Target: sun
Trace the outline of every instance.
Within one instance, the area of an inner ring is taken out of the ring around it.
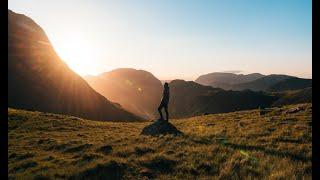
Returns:
[[[97,54],[95,46],[95,44],[89,36],[86,36],[78,32],[74,32],[76,33],[67,34],[65,35],[61,38],[54,39],[53,44],[54,47],[56,51],[62,60],[74,71],[80,75],[96,74],[95,73],[94,71],[95,67],[95,61],[97,60],[96,56]]]

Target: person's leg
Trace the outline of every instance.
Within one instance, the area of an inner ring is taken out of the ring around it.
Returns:
[[[166,116],[167,120],[166,118],[167,122],[169,119],[168,106],[166,105],[167,106],[163,106],[165,107]]]
[[[161,111],[162,107],[162,102],[158,108],[158,111],[162,120],[163,120],[163,116]]]

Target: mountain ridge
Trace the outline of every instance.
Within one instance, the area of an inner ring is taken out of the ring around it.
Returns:
[[[21,108],[31,110],[37,110],[47,112],[66,114],[97,120],[139,120],[141,118],[124,110],[117,105],[111,102],[91,88],[88,83],[66,65],[57,54],[51,44],[44,30],[35,22],[30,18],[24,15],[18,14],[8,9],[8,107]]]
[[[264,77],[265,76],[259,73],[253,73],[245,75],[243,74],[239,74],[223,72],[212,72],[214,73],[210,73],[199,76],[195,81],[196,82],[200,84],[214,86],[212,87],[217,87],[226,88],[234,84],[242,83],[252,81],[262,77]],[[219,84],[218,86],[216,85]]]

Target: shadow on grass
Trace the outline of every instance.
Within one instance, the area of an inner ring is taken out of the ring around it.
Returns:
[[[246,145],[230,143],[229,144],[228,139],[229,138],[225,137],[214,138],[214,141],[211,140],[213,139],[209,137],[200,139],[199,138],[189,137],[191,141],[195,142],[193,143],[204,144],[211,144],[215,142],[216,142],[224,146],[230,147],[234,149],[257,151],[260,151],[267,154],[284,158],[287,157],[293,159],[291,160],[306,162],[311,161],[312,157],[308,157],[303,155],[287,152],[269,149],[259,146]],[[300,140],[282,139],[281,139],[276,140],[278,141],[295,143],[299,143],[303,141]]]
[[[25,162],[20,165],[21,166],[14,167],[11,171],[12,173],[23,172],[28,169],[31,168],[38,166],[38,163],[34,161],[27,161],[29,162]]]
[[[172,172],[174,167],[177,165],[177,161],[170,159],[167,158],[163,156],[155,156],[155,157],[148,161],[140,163],[143,164],[141,165],[148,168],[154,171],[164,173],[168,173]]]
[[[91,144],[83,144],[78,146],[77,146],[66,149],[65,152],[70,153],[82,151],[85,149],[87,149],[91,147],[93,145]]]
[[[146,147],[135,147],[135,154],[140,156],[148,153],[154,153],[155,151],[156,150]]]
[[[110,161],[110,162],[103,164],[99,164],[94,167],[90,169],[88,169],[79,173],[75,174],[69,178],[70,180],[81,179],[111,179],[109,180],[118,179],[123,179],[124,172],[126,171],[127,167],[125,164],[119,163],[115,161]]]

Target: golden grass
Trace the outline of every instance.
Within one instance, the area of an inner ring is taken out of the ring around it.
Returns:
[[[312,155],[312,104],[299,104],[274,109],[261,117],[258,110],[242,111],[229,113],[201,116],[170,121],[185,134],[178,136],[167,135],[155,137],[140,135],[141,129],[151,122],[100,122],[81,119],[76,117],[37,112],[33,112],[13,109],[8,109],[9,144],[8,148],[9,168],[9,179],[17,178],[30,179],[36,178],[71,179],[105,178],[110,179],[242,179],[311,179],[312,169],[311,159]],[[288,110],[300,106],[302,111],[289,114]]]

